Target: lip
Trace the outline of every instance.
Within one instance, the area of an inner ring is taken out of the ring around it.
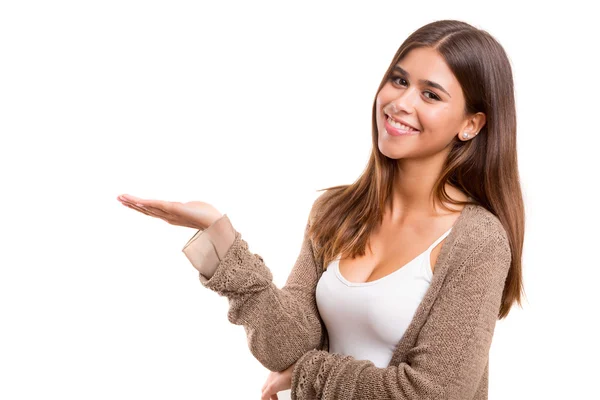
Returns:
[[[387,116],[385,116],[384,121],[385,130],[392,136],[411,136],[419,134],[420,132],[419,130],[413,131],[407,131],[401,130],[390,125],[387,120]],[[404,122],[398,121],[399,122],[404,124]],[[405,124],[409,126],[411,125]],[[396,119],[393,120],[397,121]]]
[[[384,118],[387,120],[388,117],[395,121],[407,126],[408,126],[417,131],[419,131],[418,129],[406,122],[402,120],[389,115],[385,113],[384,114]]]

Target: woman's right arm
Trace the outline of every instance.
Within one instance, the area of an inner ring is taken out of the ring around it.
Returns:
[[[206,283],[213,275],[221,261],[235,240],[236,233],[227,215],[225,214],[205,229],[200,229],[196,233],[187,243],[182,250],[190,262],[199,272],[199,277],[201,282]]]
[[[260,255],[250,252],[246,241],[241,238],[241,234],[233,229],[228,218],[224,215],[203,232],[196,234],[186,245],[183,250],[190,261],[199,272],[202,285],[229,299],[228,319],[231,323],[244,326],[250,350],[257,360],[271,371],[282,371],[289,367],[308,351],[321,347],[324,333],[316,304],[315,295],[316,284],[320,275],[314,255],[313,245],[307,234],[311,221],[310,215],[304,230],[304,236],[299,255],[283,288],[279,289],[272,281],[272,274]]]

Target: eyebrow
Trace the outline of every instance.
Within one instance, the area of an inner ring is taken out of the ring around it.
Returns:
[[[425,80],[421,79],[419,82],[438,89],[444,92],[445,93],[450,97],[452,96],[439,84],[435,82],[429,80]],[[396,65],[393,69],[398,71],[407,77],[410,78],[410,74],[402,68],[400,66]]]

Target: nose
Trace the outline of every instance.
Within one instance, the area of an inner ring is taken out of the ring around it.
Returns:
[[[393,115],[401,112],[402,111],[410,115],[414,110],[415,103],[416,99],[414,95],[415,91],[409,88],[402,91],[387,105],[384,111]]]

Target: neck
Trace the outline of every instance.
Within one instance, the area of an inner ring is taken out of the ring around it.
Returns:
[[[423,160],[398,160],[398,167],[391,198],[386,210],[393,224],[402,224],[413,221],[420,221],[424,219],[437,217],[450,214],[436,201],[434,205],[434,195],[433,191],[434,185],[441,172],[442,162],[433,159]],[[446,183],[445,189],[451,199],[465,201],[468,197],[458,189]],[[456,212],[461,210],[457,206],[447,205]]]

